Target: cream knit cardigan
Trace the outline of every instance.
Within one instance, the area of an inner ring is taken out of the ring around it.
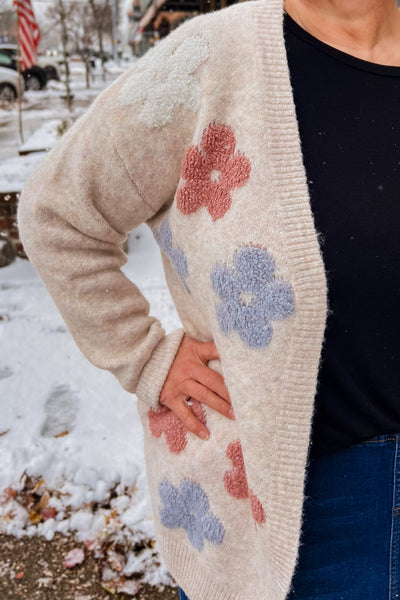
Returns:
[[[326,275],[311,210],[284,43],[282,0],[251,0],[186,21],[148,52],[100,96],[41,163],[23,190],[19,211],[19,226],[24,246],[84,355],[94,364],[115,374],[125,389],[136,394],[144,431],[146,463],[157,539],[170,572],[192,600],[283,600],[287,595],[297,559],[301,527],[305,471],[318,369],[327,313]],[[236,417],[234,422],[196,401],[192,409],[211,431],[207,442],[186,431],[170,411],[159,404],[159,394],[185,331],[200,341],[214,340],[222,360],[208,363],[225,377]],[[146,221],[160,245],[166,276],[183,328],[166,336],[159,321],[149,315],[149,303],[119,269],[127,259],[121,248],[127,233]]]

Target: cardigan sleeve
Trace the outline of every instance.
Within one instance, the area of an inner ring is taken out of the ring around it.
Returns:
[[[172,202],[180,177],[180,165],[193,128],[201,94],[200,85],[195,75],[207,57],[208,47],[206,41],[193,60],[192,48],[198,47],[199,36],[188,33],[189,27],[184,23],[134,64],[129,70],[101,94],[86,113],[70,129],[41,162],[24,187],[19,203],[18,222],[22,242],[27,254],[47,288],[81,351],[94,365],[112,372],[124,388],[151,406],[157,406],[160,392],[183,336],[183,328],[167,335],[157,319],[149,315],[149,303],[136,286],[120,271],[127,258],[121,247],[128,232],[166,208]],[[192,81],[191,97],[183,95],[179,85]]]

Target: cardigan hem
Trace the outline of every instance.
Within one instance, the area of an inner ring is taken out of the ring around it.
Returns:
[[[252,600],[254,596],[245,597],[234,590],[228,590],[211,579],[208,571],[199,567],[193,560],[193,551],[188,550],[183,544],[178,544],[174,541],[164,537],[159,543],[161,547],[161,553],[169,571],[174,578],[179,577],[177,583],[184,591],[190,600]]]

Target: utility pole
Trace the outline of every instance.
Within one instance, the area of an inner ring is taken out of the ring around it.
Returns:
[[[18,113],[19,131],[21,143],[24,143],[23,131],[22,118],[22,81],[21,64],[22,58],[21,51],[20,34],[19,25],[20,27],[19,18],[19,6],[17,5],[17,61],[18,83]]]

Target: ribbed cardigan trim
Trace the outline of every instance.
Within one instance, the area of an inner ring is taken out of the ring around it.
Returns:
[[[173,539],[165,538],[162,544],[162,553],[166,558],[167,566],[172,573],[179,573],[179,585],[185,591],[190,586],[190,590],[196,589],[196,596],[205,600],[246,600],[233,590],[228,590],[211,579],[210,573],[200,568],[197,563],[193,561],[193,554],[185,548],[182,544],[177,544]]]
[[[270,528],[267,551],[275,581],[284,599],[288,591],[297,559],[304,493],[304,480],[318,368],[326,321],[327,293],[325,271],[312,216],[305,169],[303,164],[300,138],[288,68],[283,30],[283,0],[258,1],[255,10],[255,55],[260,64],[259,83],[265,112],[266,138],[269,146],[268,153],[272,160],[272,194],[278,204],[285,259],[290,264],[297,295],[301,297],[303,316],[301,322],[297,321],[287,349],[285,377],[282,382],[280,408],[276,424],[274,461],[271,472],[271,495],[268,506]]]

